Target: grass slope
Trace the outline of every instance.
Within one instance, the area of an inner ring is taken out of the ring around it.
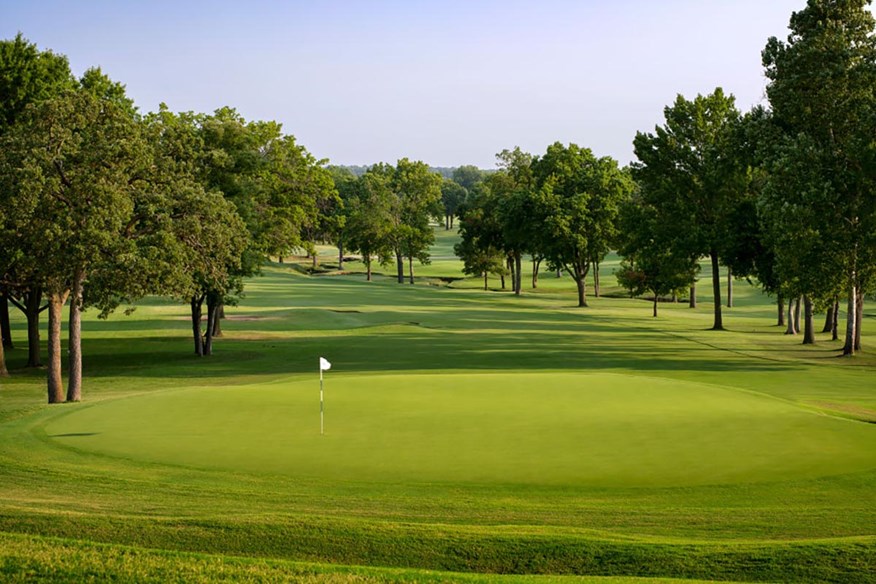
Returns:
[[[85,579],[117,582],[156,583],[183,582],[188,583],[237,582],[253,583],[272,582],[382,583],[495,582],[514,584],[669,584],[683,582],[676,579],[651,578],[544,576],[507,576],[468,574],[446,572],[325,565],[309,563],[161,551],[114,545],[85,543],[69,540],[0,534],[0,576],[4,582],[24,582],[79,583]],[[684,580],[685,584],[697,584],[702,581]]]
[[[576,309],[570,280],[543,274],[538,289],[520,296],[478,290],[478,281],[425,280],[425,285],[399,286],[387,275],[368,285],[360,275],[305,277],[288,264],[267,266],[264,277],[251,281],[242,305],[230,309],[214,358],[192,357],[185,308],[170,301],[151,299],[130,316],[85,320],[85,404],[44,406],[44,372],[24,370],[25,323],[16,319],[13,332],[19,348],[7,354],[13,377],[0,384],[0,532],[25,534],[0,536],[3,577],[137,579],[137,562],[125,567],[128,556],[149,558],[158,574],[196,574],[203,562],[244,566],[234,579],[281,560],[316,562],[316,579],[399,581],[399,573],[326,567],[326,563],[491,573],[533,573],[733,579],[743,581],[874,581],[876,558],[876,426],[861,421],[876,420],[875,357],[870,351],[851,361],[836,358],[838,345],[819,335],[819,344],[806,348],[774,327],[774,308],[754,288],[738,285],[726,333],[711,332],[708,296],[697,310],[662,302],[660,319],[651,319],[649,303],[617,297],[591,298],[591,309]],[[318,437],[316,360],[322,354],[335,364],[327,379],[327,436]],[[449,258],[419,271],[432,278],[456,278],[460,266]],[[103,552],[116,559],[103,575],[92,563]],[[259,558],[255,560],[189,556],[182,551]],[[608,272],[603,274],[603,293],[620,296]],[[439,249],[450,249],[452,236],[439,231]],[[57,557],[43,550],[56,547],[67,551]]]

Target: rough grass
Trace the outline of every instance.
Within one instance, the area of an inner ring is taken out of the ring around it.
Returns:
[[[116,545],[100,544],[54,538],[44,538],[0,533],[0,578],[5,582],[24,582],[79,583],[85,580],[146,583],[279,582],[377,583],[500,582],[510,584],[669,584],[682,582],[676,579],[650,578],[546,576],[500,576],[419,570],[342,566],[218,555],[172,552]],[[697,584],[705,581],[683,580],[686,584]]]
[[[815,347],[804,347],[774,326],[774,307],[753,288],[737,283],[736,306],[724,317],[730,331],[711,333],[711,304],[704,293],[698,310],[661,302],[661,318],[651,319],[649,302],[621,298],[608,272],[603,274],[605,298],[591,298],[591,309],[576,309],[570,279],[543,275],[538,290],[521,296],[478,290],[478,281],[420,281],[428,285],[400,286],[385,276],[368,285],[362,275],[306,277],[285,264],[268,266],[238,307],[231,307],[214,358],[193,357],[184,306],[153,298],[131,315],[85,320],[85,403],[45,407],[43,371],[25,371],[24,322],[16,316],[14,335],[19,348],[7,354],[13,377],[0,384],[0,531],[7,532],[0,545],[1,578],[46,581],[185,579],[221,580],[220,566],[232,579],[277,580],[288,568],[296,579],[442,581],[465,576],[343,568],[328,564],[378,566],[495,574],[534,573],[697,578],[748,581],[873,582],[876,571],[876,475],[873,444],[876,425],[864,423],[876,408],[873,352],[845,360],[823,334]],[[336,365],[327,378],[327,437],[318,443],[316,361],[322,354]],[[423,274],[429,278],[458,275],[458,262],[438,258]],[[453,238],[439,232],[439,245],[450,246]],[[320,564],[295,568],[287,559]],[[93,564],[107,554],[106,572]]]

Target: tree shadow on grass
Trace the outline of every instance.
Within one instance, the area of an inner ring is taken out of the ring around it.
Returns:
[[[215,355],[205,358],[195,356],[189,344],[177,338],[155,337],[139,338],[125,348],[114,339],[88,339],[84,341],[87,377],[115,376],[199,379],[246,378],[315,372],[318,357],[325,356],[332,362],[334,370],[346,373],[429,371],[449,373],[457,371],[566,370],[586,371],[609,370],[644,372],[684,371],[733,372],[767,372],[793,369],[796,364],[757,359],[691,343],[684,339],[673,339],[652,331],[626,331],[621,335],[603,331],[577,335],[540,330],[523,332],[426,330],[419,326],[409,325],[401,329],[364,336],[360,334],[337,334],[326,336],[244,340],[230,338],[217,340]]]

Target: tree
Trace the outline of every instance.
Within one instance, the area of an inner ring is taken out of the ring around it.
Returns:
[[[148,151],[136,121],[114,103],[96,97],[87,90],[77,89],[32,105],[3,138],[4,163],[0,174],[9,178],[3,182],[11,191],[12,212],[30,236],[34,256],[39,258],[38,281],[49,294],[49,349],[48,386],[50,404],[62,400],[60,345],[60,312],[67,298],[71,297],[69,348],[70,373],[67,401],[78,401],[81,397],[81,345],[80,322],[84,288],[92,273],[100,270],[105,258],[120,255],[124,243],[120,235],[129,223],[133,208],[131,192],[138,189],[144,169],[148,167]]]
[[[5,360],[5,350],[2,343],[0,343],[0,377],[7,377],[9,376]],[[4,325],[0,325],[0,332],[6,334],[6,328]]]
[[[306,248],[315,257],[315,242],[334,238],[342,226],[341,204],[330,171],[323,167],[324,161],[317,160],[304,147],[297,144],[293,136],[286,135],[270,141],[265,148],[267,165],[259,177],[259,185],[246,195],[257,201],[258,212],[251,234],[264,256],[281,255],[297,248]]]
[[[345,226],[348,244],[351,249],[359,252],[366,267],[366,281],[372,281],[372,264],[374,259],[387,264],[392,254],[391,233],[394,222],[393,210],[394,206],[394,197],[389,182],[388,167],[381,166],[365,173],[357,182],[358,189],[347,205],[349,212]]]
[[[495,209],[494,200],[487,186],[479,183],[459,210],[460,224],[459,230],[460,240],[454,247],[454,253],[464,262],[463,273],[474,276],[482,276],[484,280],[484,291],[488,289],[488,274],[505,275],[504,254],[501,249],[502,231]]]
[[[665,125],[656,127],[654,134],[636,133],[634,148],[638,161],[632,165],[634,178],[642,185],[646,201],[664,218],[672,233],[672,248],[695,258],[708,256],[711,260],[714,300],[714,317],[713,330],[723,330],[719,266],[723,218],[744,189],[744,177],[730,155],[732,144],[730,131],[739,116],[733,97],[725,95],[719,87],[711,95],[698,95],[692,102],[679,95],[673,105],[664,109]]]
[[[443,212],[441,201],[441,176],[432,172],[424,162],[402,158],[395,167],[386,164],[376,164],[365,173],[367,188],[380,197],[389,196],[389,217],[381,248],[391,249],[396,261],[398,283],[404,283],[404,258],[408,259],[410,284],[414,283],[413,260],[417,258],[422,264],[429,261],[429,248],[435,239],[430,220],[441,216]]]
[[[273,142],[281,138],[281,126],[275,122],[247,121],[233,108],[224,107],[218,109],[211,115],[197,117],[196,123],[203,150],[199,155],[196,174],[207,191],[217,191],[234,204],[238,214],[244,221],[251,236],[250,243],[241,264],[241,276],[251,276],[257,273],[266,254],[277,250],[271,248],[283,246],[273,241],[275,221],[283,224],[286,217],[275,213],[270,198],[276,194],[271,184],[265,185],[264,177],[270,174],[269,168],[271,160],[275,162],[284,154],[281,149],[274,149],[272,159],[267,154]]]
[[[512,289],[517,296],[521,294],[522,255],[526,253],[534,252],[538,241],[537,236],[540,226],[536,216],[536,187],[532,169],[533,156],[516,146],[513,150],[504,150],[497,155],[499,171],[488,176],[485,183],[493,197],[491,205],[501,227],[501,243],[499,247],[505,253],[512,282]]]
[[[861,301],[876,269],[876,201],[872,194],[876,185],[872,129],[876,123],[876,41],[873,14],[868,10],[869,0],[809,0],[805,9],[792,14],[787,41],[770,38],[762,54],[768,83],[767,92],[774,118],[784,134],[770,167],[771,176],[766,193],[767,205],[775,211],[783,209],[797,217],[797,229],[776,247],[779,266],[789,266],[793,249],[805,249],[804,288],[817,297],[829,297],[837,285],[845,289],[848,297],[846,336],[843,354],[852,355],[860,349]],[[827,266],[832,269],[834,276],[812,272]]]
[[[53,97],[74,86],[75,82],[70,70],[67,58],[49,51],[41,51],[19,33],[13,40],[0,41],[0,138],[19,120],[28,105]],[[2,340],[6,348],[13,348],[9,328],[8,307],[11,303],[22,311],[27,318],[28,344],[28,367],[37,367],[41,365],[39,318],[41,312],[46,308],[42,303],[43,292],[41,288],[33,282],[31,267],[33,263],[26,259],[28,248],[21,246],[22,241],[15,236],[15,228],[0,229],[0,238],[4,232],[13,236],[0,242],[0,319],[6,326],[6,333]],[[7,212],[0,212],[7,221],[11,215]]]
[[[566,146],[556,143],[548,147],[544,155],[533,162],[532,166],[539,190],[536,216],[542,228],[531,234],[538,242],[538,247],[552,265],[565,269],[575,280],[578,292],[578,307],[587,307],[585,279],[591,267],[602,259],[607,251],[608,243],[616,231],[615,225],[621,202],[630,196],[632,183],[627,174],[622,172],[611,157],[596,158],[590,150],[573,144]]]
[[[764,192],[770,178],[769,164],[781,139],[781,132],[770,111],[758,106],[740,118],[731,133],[732,148],[730,154],[736,162],[740,172],[745,173],[745,187],[741,192],[741,196],[733,200],[722,223],[721,247],[720,252],[729,272],[738,278],[755,279],[765,293],[777,296],[778,326],[785,326],[783,306],[787,291],[783,291],[776,260],[775,241],[786,230],[785,225],[794,222],[794,216],[781,211],[776,217],[771,216],[765,204]]]
[[[347,224],[351,215],[351,206],[358,197],[362,186],[358,177],[345,167],[335,166],[328,166],[328,170],[339,198],[340,204],[333,206],[334,215],[332,224],[334,228],[332,235],[334,242],[338,248],[338,270],[344,270],[344,255],[349,245],[350,233]]]
[[[659,240],[663,233],[658,224],[660,219],[655,209],[644,202],[643,197],[639,194],[622,205],[619,221],[620,225],[620,240],[619,253],[625,258],[615,273],[619,284],[630,292],[631,296],[637,296],[650,291],[653,295],[653,316],[657,317],[657,306],[659,297],[679,292],[688,286],[695,277],[699,267],[696,259],[685,253],[680,253],[673,249],[669,242]]]
[[[464,201],[468,192],[465,188],[460,185],[453,180],[444,178],[441,185],[442,201],[444,210],[445,224],[445,229],[449,230],[453,228],[454,217],[458,214],[459,207]]]
[[[475,186],[483,181],[486,173],[477,167],[472,165],[463,165],[454,169],[452,176],[452,180],[465,189],[470,192],[475,188]]]
[[[149,182],[150,205],[141,213],[135,213],[138,222],[132,224],[141,234],[137,241],[150,241],[143,236],[148,233],[154,239],[152,249],[160,248],[162,263],[155,264],[154,253],[151,257],[153,265],[165,268],[152,270],[156,278],[147,289],[162,291],[188,303],[190,307],[195,354],[201,356],[212,355],[212,344],[222,302],[229,301],[242,290],[242,267],[249,244],[250,233],[237,213],[236,206],[217,190],[207,191],[202,181],[205,148],[200,124],[203,117],[190,113],[173,114],[162,105],[159,111],[146,117],[145,124],[152,148],[153,160]],[[207,327],[202,331],[203,304],[207,303]]]

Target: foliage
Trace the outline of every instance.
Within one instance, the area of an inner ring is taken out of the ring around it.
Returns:
[[[463,262],[463,273],[473,276],[483,276],[486,284],[487,274],[505,275],[504,256],[502,249],[502,231],[495,208],[496,201],[486,184],[478,184],[459,209],[460,223],[459,231],[460,241],[454,245],[454,252]]]
[[[75,81],[70,71],[68,60],[65,56],[56,54],[49,50],[41,51],[33,44],[28,42],[20,32],[13,40],[0,40],[0,135],[4,134],[15,122],[29,104],[53,97],[75,86]]]
[[[472,191],[476,186],[478,184],[483,181],[487,173],[475,166],[471,165],[463,165],[454,169],[452,175],[452,180],[459,185],[468,191]]]
[[[876,121],[876,25],[867,0],[809,1],[806,8],[792,15],[786,43],[771,37],[762,55],[769,84],[767,91],[775,120],[783,134],[770,160],[770,179],[765,190],[764,207],[767,214],[780,224],[775,245],[778,268],[784,280],[794,274],[797,290],[824,300],[832,297],[841,287],[848,292],[850,316],[844,353],[853,354],[858,348],[860,318],[855,316],[861,289],[866,288],[876,272],[876,200],[872,195],[876,186],[876,150],[872,130]]]
[[[689,256],[682,253],[673,253],[673,248],[668,242],[657,239],[662,232],[657,223],[658,214],[655,209],[644,202],[640,193],[623,205],[620,217],[620,230],[621,234],[619,252],[625,259],[615,273],[619,284],[630,292],[630,296],[638,296],[650,291],[654,297],[653,315],[657,317],[657,303],[659,297],[674,293],[679,293],[693,281],[699,268],[698,262]]]
[[[621,203],[630,196],[633,185],[627,174],[620,171],[616,161],[608,157],[596,158],[590,150],[573,144],[566,146],[556,143],[548,147],[544,155],[533,162],[532,168],[539,189],[535,212],[529,222],[543,226],[533,233],[538,251],[544,255],[552,265],[564,268],[579,285],[579,306],[587,306],[584,292],[584,280],[592,264],[600,262],[609,250],[609,243],[616,237],[616,223]]]
[[[451,226],[453,217],[457,215],[460,207],[463,204],[468,193],[467,189],[451,179],[443,179],[441,186],[441,197],[448,230]]]
[[[723,220],[746,190],[745,175],[732,155],[732,130],[739,117],[734,98],[725,94],[720,87],[708,96],[698,95],[692,102],[679,95],[673,105],[664,108],[665,124],[656,128],[653,134],[637,133],[633,144],[638,161],[632,165],[633,176],[641,184],[644,200],[659,214],[659,222],[668,232],[659,238],[671,246],[673,255],[686,255],[695,259],[706,255],[710,256],[713,270],[714,310],[713,329],[723,329],[718,275],[719,253],[723,246]]]

